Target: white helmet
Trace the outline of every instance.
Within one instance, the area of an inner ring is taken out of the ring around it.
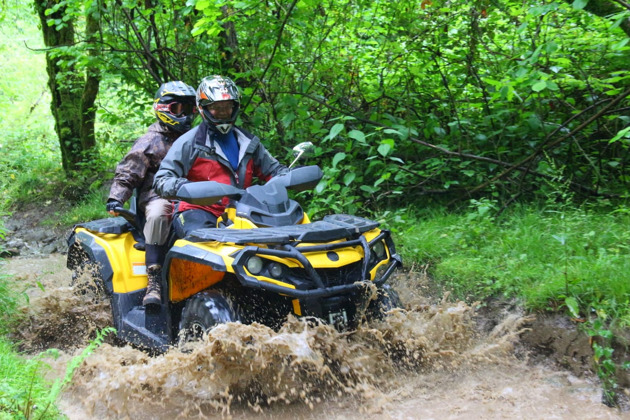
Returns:
[[[203,78],[196,92],[196,99],[199,112],[204,120],[207,122],[210,128],[226,135],[233,127],[240,110],[240,93],[237,87],[231,79],[222,76],[214,75]],[[219,101],[234,101],[234,106],[231,115],[228,119],[218,119],[212,116],[211,112],[205,107]]]

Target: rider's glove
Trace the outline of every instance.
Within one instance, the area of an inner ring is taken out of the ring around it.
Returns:
[[[113,212],[115,212],[115,208],[122,207],[123,207],[123,204],[120,202],[116,200],[108,200],[107,204],[106,205],[106,209],[108,213]]]

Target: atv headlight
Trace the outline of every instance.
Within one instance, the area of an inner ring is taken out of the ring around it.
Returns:
[[[272,262],[268,267],[271,276],[277,279],[281,278],[283,274],[283,270],[282,265],[276,262]]]
[[[260,257],[256,256],[251,256],[247,261],[246,266],[247,270],[253,275],[257,275],[262,271],[263,267],[263,261]]]
[[[379,241],[372,247],[372,251],[380,261],[381,260],[385,258],[386,254],[385,247],[383,241]]]

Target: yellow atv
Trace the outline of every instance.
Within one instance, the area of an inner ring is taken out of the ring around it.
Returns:
[[[350,215],[329,215],[318,221],[311,222],[298,203],[288,197],[287,189],[301,191],[316,186],[323,174],[318,166],[306,166],[294,169],[261,185],[252,186],[244,190],[212,181],[185,184],[178,193],[178,198],[194,204],[206,205],[214,203],[227,196],[233,199],[214,229],[197,229],[184,239],[175,240],[167,253],[163,269],[162,288],[162,306],[158,309],[146,309],[141,302],[148,285],[139,219],[133,212],[117,209],[127,217],[107,218],[77,225],[69,237],[68,268],[78,273],[88,267],[98,289],[110,297],[114,324],[119,338],[135,345],[161,351],[176,343],[197,339],[219,322],[258,322],[278,328],[290,313],[300,317],[314,317],[342,329],[354,328],[363,320],[381,316],[386,310],[402,306],[396,292],[385,283],[401,263],[389,231],[380,229],[377,222]]]

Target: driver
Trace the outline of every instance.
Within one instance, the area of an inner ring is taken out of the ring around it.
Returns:
[[[155,94],[153,108],[158,121],[151,125],[145,134],[136,141],[130,150],[117,166],[105,209],[111,214],[117,216],[116,208],[120,207],[132,196],[134,188],[138,190],[138,208],[145,213],[146,222],[143,231],[145,239],[145,260],[148,278],[148,286],[142,305],[159,305],[161,301],[160,282],[162,264],[167,250],[166,244],[170,227],[171,203],[155,194],[152,188],[153,179],[161,161],[175,140],[190,129],[196,113],[194,88],[180,81],[171,81],[161,85]]]
[[[243,189],[252,185],[253,177],[266,181],[272,177],[286,172],[287,168],[270,155],[259,138],[243,129],[234,125],[240,110],[240,93],[233,81],[226,77],[215,75],[203,78],[196,92],[196,103],[203,120],[199,126],[190,130],[175,143],[162,162],[155,178],[153,186],[156,192],[164,198],[174,198],[182,184],[190,182],[205,181],[214,181],[234,186]],[[210,206],[200,206],[181,201],[175,203],[173,219],[173,226],[178,236],[182,238],[195,229],[216,227],[217,219],[224,211],[229,199],[225,196],[222,201]]]

